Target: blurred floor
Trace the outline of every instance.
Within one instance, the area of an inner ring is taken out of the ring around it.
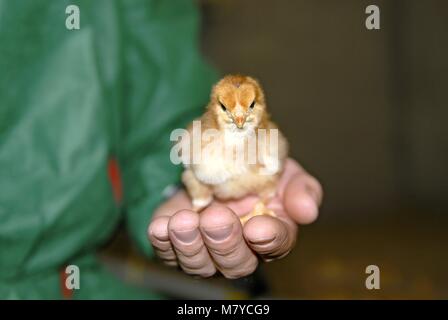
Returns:
[[[276,298],[312,299],[448,299],[448,258],[446,251],[448,240],[446,229],[448,219],[432,219],[416,214],[402,214],[400,219],[385,220],[380,223],[366,223],[355,226],[348,224],[344,226],[319,223],[301,228],[298,245],[288,257],[279,261],[264,264],[263,269],[271,291],[266,294]],[[126,272],[125,278],[130,281],[142,279],[140,273],[147,272],[162,275],[168,282],[173,283],[178,298],[190,297],[217,297],[226,299],[251,297],[240,284],[218,277],[206,280],[196,279],[185,275],[180,271],[162,266],[158,263],[146,261],[135,253],[125,235],[121,233],[102,253],[103,257],[116,258],[131,266],[138,266],[137,271]],[[373,264],[380,268],[381,290],[369,290],[365,289],[366,267]],[[187,280],[188,289],[184,289],[181,285],[182,280]],[[191,288],[206,291],[192,294]],[[201,285],[210,286],[199,289]]]
[[[266,270],[274,295],[290,298],[317,299],[347,299],[448,299],[448,256],[446,252],[448,243],[448,234],[446,230],[448,219],[432,219],[424,215],[403,213],[392,219],[374,223],[368,222],[355,226],[349,224],[343,225],[327,225],[319,223],[301,229],[297,248],[284,260],[267,265]],[[381,290],[369,290],[365,289],[366,267],[373,264],[380,268]]]

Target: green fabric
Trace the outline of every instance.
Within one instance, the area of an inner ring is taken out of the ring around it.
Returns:
[[[87,259],[89,263],[86,271],[81,267],[81,282],[85,284],[74,297],[106,298],[127,297],[122,285],[93,261],[93,252],[109,238],[123,218],[130,234],[144,254],[151,256],[151,247],[145,234],[153,210],[163,199],[163,189],[178,182],[180,168],[172,165],[169,159],[169,134],[175,128],[182,127],[202,110],[216,75],[198,53],[198,13],[193,3],[186,0],[174,1],[54,0],[0,0],[0,298],[61,298],[58,272],[62,266]],[[115,203],[107,169],[108,160],[112,157],[119,160],[124,188],[124,199],[121,206]],[[65,9],[70,3],[80,6],[80,30],[67,30]],[[130,288],[128,297],[136,297],[134,288]]]

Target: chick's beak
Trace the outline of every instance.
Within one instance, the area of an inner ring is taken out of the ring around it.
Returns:
[[[239,129],[243,128],[244,124],[245,124],[246,120],[245,116],[235,116],[234,119],[234,121],[236,125]]]

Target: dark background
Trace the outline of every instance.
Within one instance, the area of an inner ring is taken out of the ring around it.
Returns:
[[[326,190],[324,219],[354,219],[363,211],[362,217],[371,212],[377,216],[398,208],[420,206],[427,210],[442,212],[447,203],[448,185],[448,133],[446,122],[448,115],[447,93],[448,85],[448,3],[444,1],[336,1],[326,0],[312,1],[227,0],[223,1],[204,1],[203,50],[208,58],[224,73],[240,72],[256,76],[264,85],[271,113],[290,141],[293,155],[309,170],[320,178]],[[365,26],[365,8],[370,4],[379,5],[381,12],[381,30],[367,30]]]
[[[446,218],[448,199],[448,102],[448,1],[388,1],[328,0],[310,1],[229,0],[224,1],[203,1],[203,50],[208,59],[224,73],[241,72],[257,77],[264,85],[271,113],[290,141],[293,156],[322,182],[325,192],[324,203],[320,218],[314,225],[302,228],[297,249],[286,260],[265,266],[277,294],[290,297],[331,298],[370,298],[375,297],[448,298],[447,258],[448,226]],[[382,289],[376,293],[364,288],[365,267],[370,264],[377,264],[381,269]],[[365,8],[370,4],[379,5],[382,29],[369,31],[365,26]]]
[[[446,217],[448,200],[448,106],[446,97],[448,89],[448,1],[393,0],[388,1],[330,0],[308,1],[232,0],[197,1],[202,10],[202,50],[207,58],[222,73],[244,73],[258,78],[264,86],[271,114],[290,141],[292,156],[321,181],[325,194],[320,217],[313,225],[301,227],[297,248],[285,259],[264,265],[259,277],[233,282],[225,280],[194,280],[175,271],[168,274],[161,287],[172,280],[173,292],[181,292],[182,280],[194,282],[191,287],[186,283],[182,296],[214,298],[209,284],[227,287],[223,297],[242,297],[232,294],[232,288],[250,288],[266,282],[268,291],[261,290],[263,295],[285,298],[329,299],[342,298],[368,299],[383,298],[448,299],[448,221]],[[379,5],[381,12],[381,29],[369,31],[365,26],[365,8],[371,4]],[[366,266],[376,264],[381,270],[381,289],[370,291],[365,288]],[[166,272],[166,268],[149,265],[150,270]]]

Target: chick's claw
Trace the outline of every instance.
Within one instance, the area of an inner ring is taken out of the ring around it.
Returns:
[[[249,213],[241,217],[240,216],[240,221],[243,226],[253,217],[258,216],[264,215],[268,215],[273,217],[277,217],[277,216],[274,211],[267,208],[263,202],[258,202],[255,206],[253,210]]]
[[[193,208],[193,211],[198,212],[202,211],[205,208],[212,202],[213,198],[211,197],[209,198],[201,199],[193,199],[192,204]]]

